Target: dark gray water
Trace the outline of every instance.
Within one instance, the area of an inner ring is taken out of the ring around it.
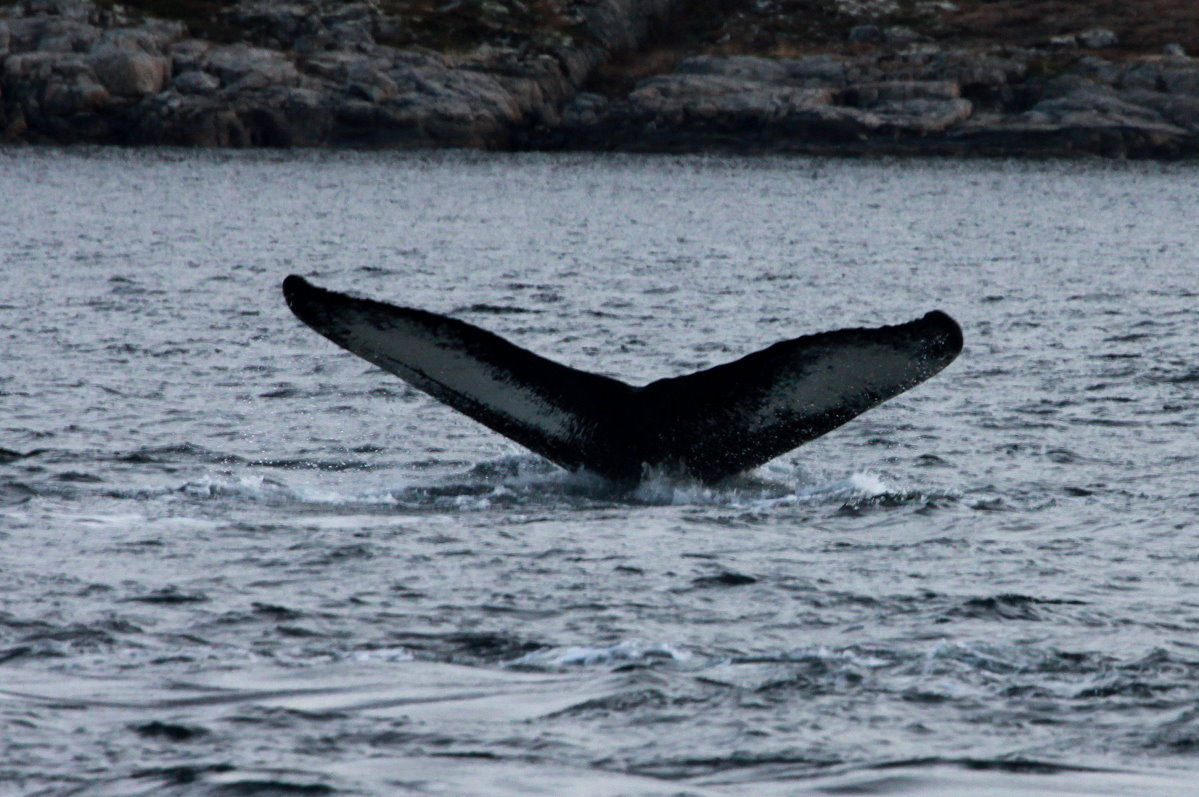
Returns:
[[[1199,763],[1199,169],[1186,165],[518,156],[0,150],[0,793],[93,795],[442,794],[1190,794]],[[782,338],[835,327],[903,322],[938,307],[962,322],[967,348],[940,377],[721,489],[656,480],[632,493],[558,470],[316,336],[288,314],[277,286],[290,271],[337,288],[459,316],[560,361],[639,383],[732,359]]]

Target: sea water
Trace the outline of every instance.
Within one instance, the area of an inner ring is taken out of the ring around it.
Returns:
[[[1193,793],[1199,770],[1199,169],[1190,164],[522,155],[3,149],[0,161],[0,793],[101,795],[390,794],[998,794]],[[291,272],[330,288],[454,315],[557,361],[638,384],[719,364],[783,339],[827,329],[900,323],[941,308],[962,323],[966,349],[943,374],[759,470],[715,487],[655,477],[631,491],[559,469],[313,334],[284,307],[278,284]]]

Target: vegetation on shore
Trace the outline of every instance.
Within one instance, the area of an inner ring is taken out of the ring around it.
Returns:
[[[779,55],[869,47],[868,42],[849,45],[850,32],[857,26],[904,27],[944,48],[965,48],[997,45],[1031,46],[1092,29],[1111,29],[1119,41],[1113,49],[1128,53],[1160,52],[1165,45],[1176,42],[1189,52],[1199,52],[1199,2],[1183,0],[739,0],[703,34],[702,44],[713,54],[740,54]]]
[[[564,37],[578,31],[579,18],[569,13],[566,2],[559,0],[301,0],[287,4],[308,7],[323,14],[365,10],[378,23],[375,38],[379,43],[400,47],[419,47],[442,53],[466,53],[483,46],[516,48],[561,43]],[[255,39],[255,19],[268,15],[271,5],[284,5],[266,0],[243,2],[233,0],[94,0],[102,10],[134,20],[154,18],[183,22],[192,36],[223,43]],[[16,4],[0,0],[0,6]]]
[[[983,47],[997,44],[1030,46],[1097,27],[1113,31],[1119,42],[1113,49],[1127,54],[1157,52],[1173,42],[1191,53],[1199,53],[1199,4],[1191,0],[696,0],[685,5],[673,29],[658,31],[653,46],[705,54],[782,56],[870,48],[869,40],[851,42],[851,31],[860,26],[901,27],[943,47]],[[462,52],[482,45],[517,46],[548,34],[555,36],[576,31],[580,20],[572,0],[300,0],[326,12],[342,7],[367,6],[396,30],[395,44],[416,45],[437,51]],[[269,0],[255,3],[222,0],[99,0],[98,5],[113,12],[183,21],[192,34],[226,42],[245,35],[236,20],[253,6],[270,6]]]

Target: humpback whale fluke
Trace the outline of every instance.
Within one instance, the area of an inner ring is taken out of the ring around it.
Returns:
[[[649,466],[714,482],[762,464],[841,425],[865,411],[925,381],[952,362],[963,347],[961,328],[946,314],[937,310],[901,325],[830,331],[783,341],[735,361],[684,376],[662,379],[640,387],[555,363],[470,324],[446,316],[328,291],[292,274],[283,281],[283,292],[291,311],[320,334],[494,430],[570,470],[586,469],[615,480],[637,482]]]

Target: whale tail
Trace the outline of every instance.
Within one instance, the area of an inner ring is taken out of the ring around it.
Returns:
[[[640,387],[559,364],[519,347],[490,332],[447,316],[328,291],[292,274],[282,282],[287,305],[305,323],[340,346],[394,374],[446,404],[569,470],[585,469],[625,483],[639,480],[647,467],[665,469],[712,483],[762,464],[841,425],[865,411],[932,377],[955,359],[962,347],[962,330],[952,318],[938,310],[901,325],[830,331],[783,341],[735,361],[684,376],[664,379]]]

